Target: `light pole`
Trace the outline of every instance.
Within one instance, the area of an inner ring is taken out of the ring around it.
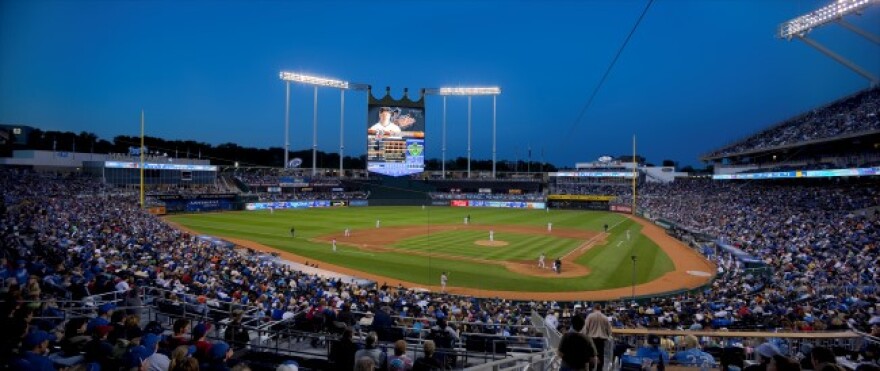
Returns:
[[[446,178],[445,168],[446,142],[446,108],[447,98],[444,94],[443,99],[443,105],[442,128],[442,168],[441,166],[442,174],[442,179]]]
[[[501,94],[501,89],[497,87],[473,87],[469,88],[459,87],[454,88],[425,89],[426,94],[440,95],[443,96],[443,134],[442,157],[443,163],[442,167],[443,175],[445,179],[445,163],[446,141],[446,96],[464,96],[468,97],[468,138],[467,151],[468,155],[467,162],[467,177],[470,178],[471,174],[471,128],[472,124],[471,120],[472,96],[493,95],[493,116],[492,120],[493,130],[493,142],[492,146],[493,150],[493,179],[495,176],[496,160],[495,156],[496,142],[495,129],[496,131],[496,102],[495,97]]]
[[[284,137],[285,141],[284,150],[285,148],[284,157],[284,161],[283,166],[284,168],[288,167],[289,147],[290,146],[289,139],[289,118],[290,96],[290,81],[286,81],[286,89],[285,112],[285,126]]]
[[[363,84],[350,83],[346,81],[324,78],[283,71],[280,74],[280,79],[286,82],[285,126],[285,143],[284,166],[288,167],[289,137],[289,128],[290,84],[291,82],[314,86],[313,129],[312,156],[312,176],[316,174],[317,129],[318,87],[326,87],[341,89],[340,127],[340,174],[342,171],[342,161],[344,146],[343,138],[344,120],[344,90],[366,90],[368,86]]]
[[[339,172],[338,176],[343,178],[344,172],[343,166],[344,148],[344,112],[345,94],[344,96],[345,89],[340,89],[340,100],[341,104],[340,115],[340,137],[339,160]]]
[[[631,256],[632,262],[633,271],[632,278],[632,300],[635,301],[635,295],[636,275],[636,268],[637,256],[633,255]]]
[[[472,109],[472,96],[468,96],[468,112],[467,119],[468,127],[467,134],[468,132],[467,140],[468,138],[467,145],[467,178],[470,179],[471,177],[471,149],[472,151],[471,145],[472,141],[471,138],[471,132],[472,122],[471,117],[472,117],[471,113]]]
[[[318,97],[318,87],[316,84],[314,87],[314,95],[313,118],[313,132],[312,155],[312,171],[311,173],[313,177],[316,175],[316,160],[317,138],[317,121]]]

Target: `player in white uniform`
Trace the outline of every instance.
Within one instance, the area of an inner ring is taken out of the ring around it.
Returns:
[[[545,262],[545,254],[542,252],[539,257],[538,260],[538,267],[544,269],[546,269]]]
[[[337,247],[336,240],[335,237],[332,241],[332,251],[335,253],[337,251]]]
[[[441,292],[445,292],[448,279],[447,273],[445,272],[444,271],[441,275],[440,279],[441,283]]]
[[[378,218],[375,225],[377,227],[375,228],[380,228],[381,221]]]
[[[494,241],[494,232],[495,231],[491,230],[489,232],[489,240],[490,242]]]
[[[350,237],[351,235],[350,230],[349,228],[345,228],[344,232],[344,236],[346,237]]]
[[[547,231],[548,233],[552,232],[552,222],[548,222],[547,227]]]

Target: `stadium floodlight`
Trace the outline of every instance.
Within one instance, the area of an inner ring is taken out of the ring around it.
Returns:
[[[439,95],[453,95],[464,96],[487,95],[500,95],[502,90],[498,87],[448,87],[446,88],[440,88],[437,93]]]
[[[492,177],[496,178],[496,97],[501,94],[501,87],[445,87],[437,89],[425,89],[425,94],[443,96],[443,124],[442,167],[443,178],[445,179],[446,126],[446,96],[466,96],[468,99],[468,129],[467,164],[467,177],[471,178],[471,116],[472,96],[493,96],[493,125],[492,166]]]
[[[346,81],[313,76],[290,72],[285,71],[281,71],[279,75],[280,79],[286,82],[285,130],[285,138],[284,167],[288,167],[289,145],[289,118],[290,82],[314,86],[314,103],[313,126],[312,161],[312,176],[316,175],[317,137],[317,106],[318,98],[317,91],[318,87],[328,87],[340,89],[342,95],[340,113],[340,131],[342,134],[344,117],[342,112],[344,111],[344,91],[350,88],[362,90],[363,84],[351,84]],[[342,172],[342,160],[343,156],[342,151],[344,147],[341,136],[340,138],[340,172]]]
[[[838,54],[816,41],[806,36],[811,30],[829,23],[835,22],[855,33],[860,35],[875,43],[880,45],[880,37],[844,21],[843,17],[852,14],[860,14],[866,8],[872,5],[880,4],[880,0],[836,0],[831,4],[783,23],[778,28],[777,37],[791,41],[793,39],[800,40],[867,79],[875,87],[880,80],[874,75],[843,56]]]
[[[282,71],[280,74],[280,78],[285,81],[312,85],[344,89],[349,89],[349,82],[340,80],[319,77],[306,75],[290,72]]]
[[[871,5],[880,3],[880,0],[837,0],[831,4],[804,15],[788,21],[780,25],[778,37],[789,39],[796,36],[803,36],[814,28],[836,21],[849,14],[856,13]]]

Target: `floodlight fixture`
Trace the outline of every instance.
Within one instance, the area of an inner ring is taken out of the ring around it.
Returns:
[[[502,90],[498,87],[444,87],[446,88],[441,88],[435,93],[438,95],[450,95],[465,96],[488,95],[500,95]]]
[[[349,89],[349,82],[345,81],[320,77],[305,75],[297,73],[282,71],[280,74],[280,79],[285,81],[305,84],[319,86],[329,87],[343,89]]]
[[[813,29],[828,23],[840,20],[843,16],[859,12],[871,5],[880,4],[880,0],[836,0],[831,4],[781,24],[779,28],[778,37],[788,39],[795,37],[801,37]]]

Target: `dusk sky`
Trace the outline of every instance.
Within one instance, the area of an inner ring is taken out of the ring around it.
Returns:
[[[638,137],[638,152],[658,165],[664,158],[698,166],[701,154],[790,117],[867,88],[868,81],[803,43],[775,38],[778,24],[832,2],[824,1],[701,1],[655,0],[585,115],[577,118],[647,1],[367,1],[363,2],[41,1],[0,1],[0,124],[27,124],[44,130],[89,131],[109,140],[116,135],[138,135],[140,109],[146,112],[147,135],[172,139],[189,139],[216,144],[231,142],[246,146],[281,147],[284,142],[284,85],[278,71],[286,70],[373,85],[374,95],[383,95],[387,85],[398,98],[406,87],[414,98],[420,89],[450,86],[500,86],[504,91],[498,98],[498,159],[524,159],[530,146],[533,160],[544,160],[566,167],[604,155],[630,154],[632,134]],[[880,47],[836,24],[812,31],[809,36],[880,76]],[[292,87],[291,142],[294,150],[310,148],[312,135],[312,86]],[[364,154],[366,145],[366,94],[346,92],[345,127],[346,155]],[[337,152],[339,144],[339,90],[324,88],[319,90],[319,150]],[[467,98],[452,97],[448,99],[447,159],[467,155]],[[473,98],[473,159],[491,159],[491,97]],[[441,157],[441,97],[427,97],[427,157]],[[859,16],[849,16],[847,21],[880,35],[880,5]]]

